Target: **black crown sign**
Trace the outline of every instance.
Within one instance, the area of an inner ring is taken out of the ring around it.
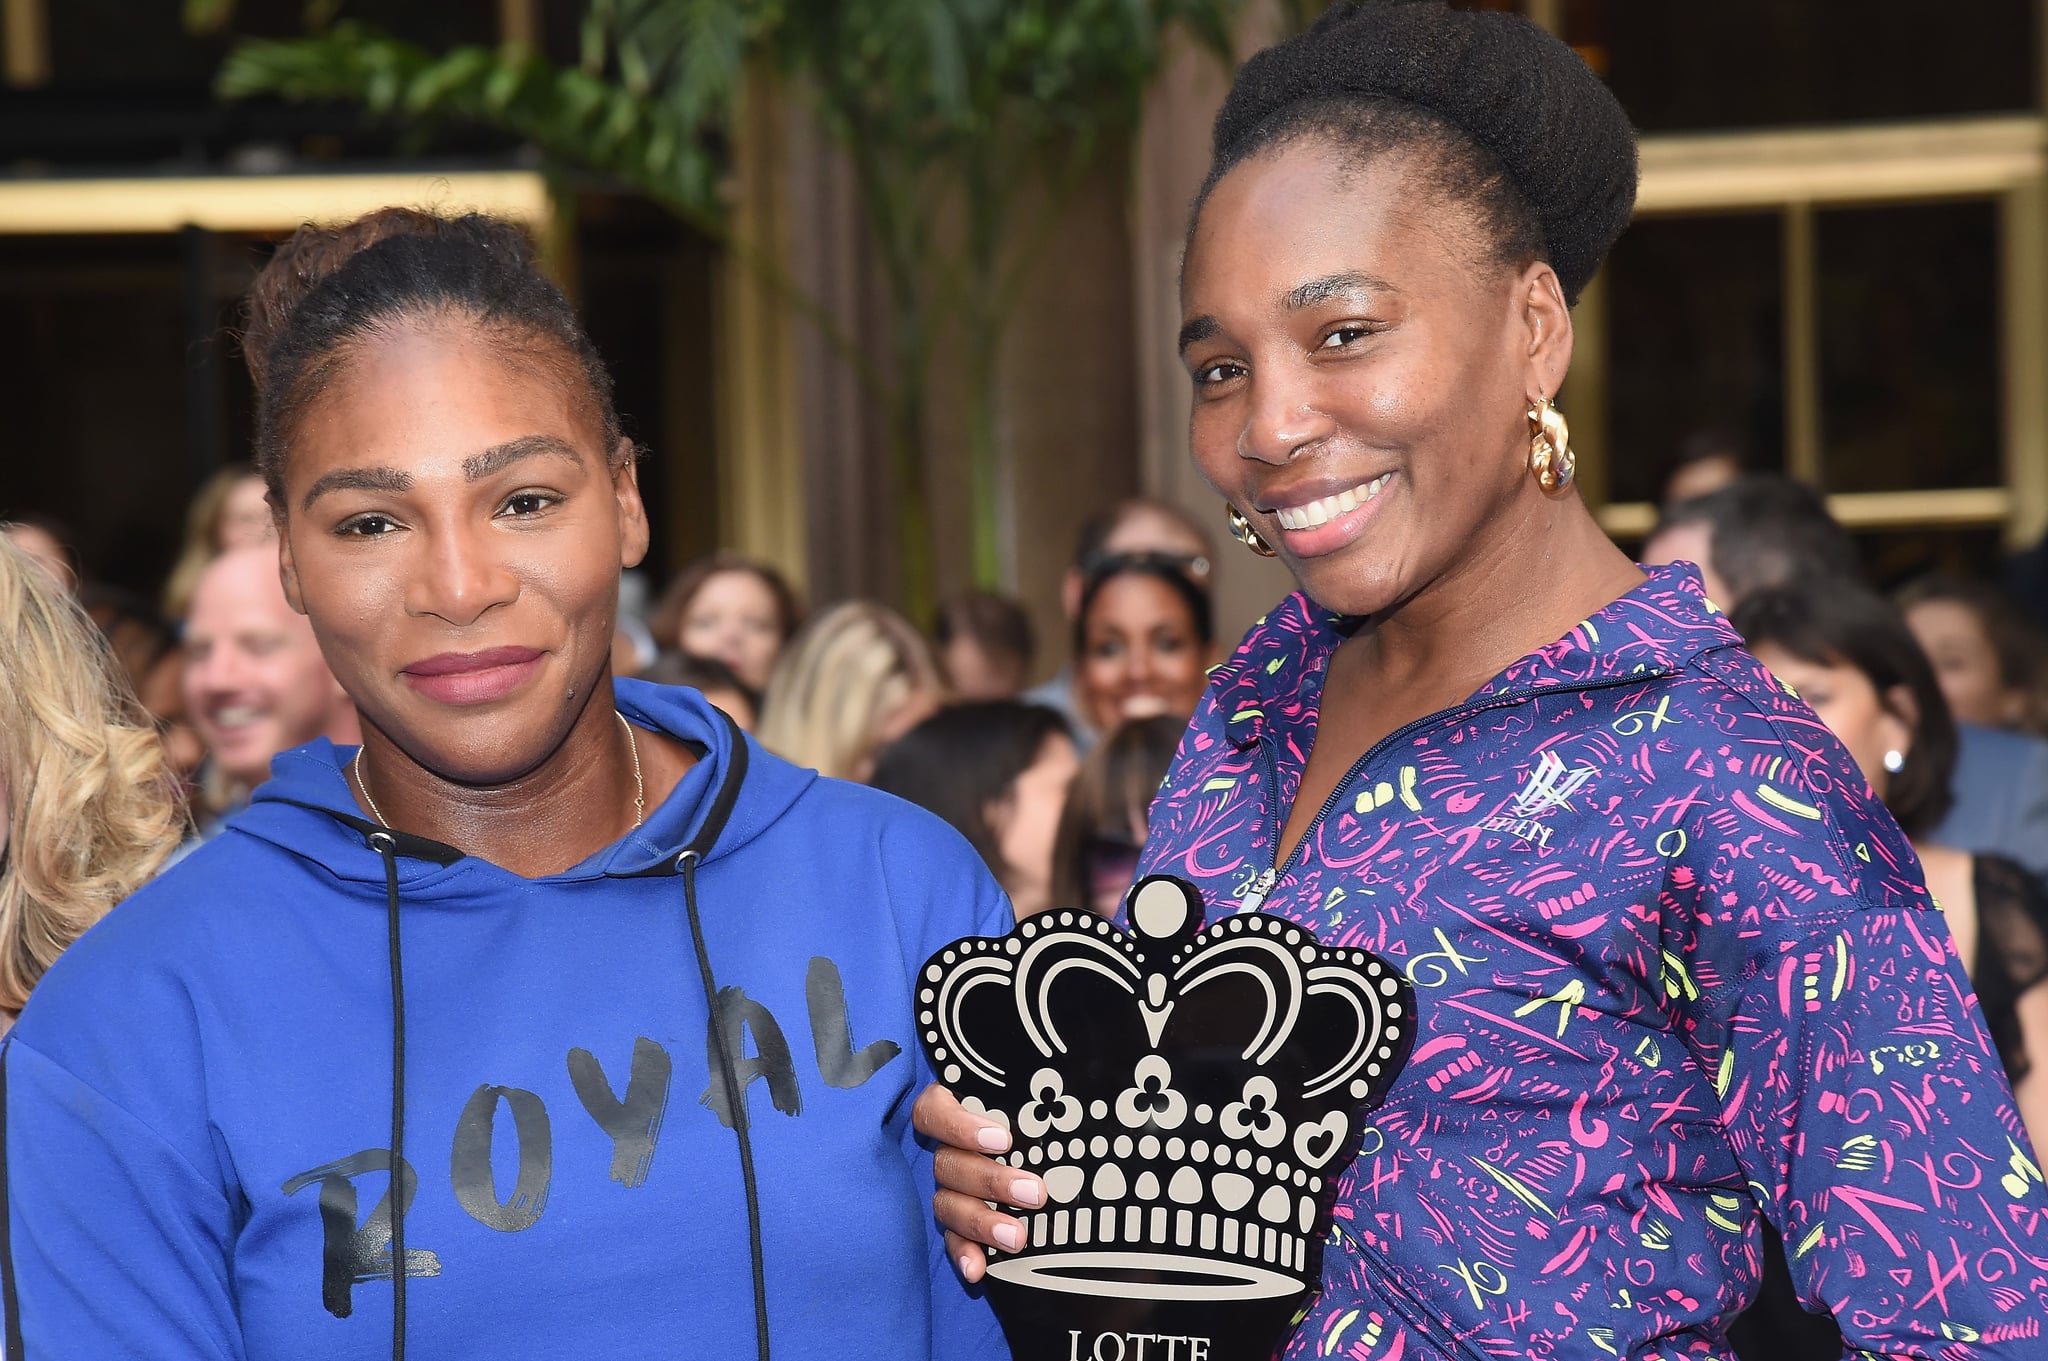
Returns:
[[[1364,950],[1324,948],[1310,932],[1264,912],[1236,913],[1204,928],[1201,895],[1176,877],[1144,878],[1126,898],[1133,935],[1085,911],[1031,916],[1004,937],[963,939],[928,960],[920,981],[920,1037],[937,1074],[965,1105],[1010,1128],[1008,1163],[1041,1176],[1048,1202],[1023,1214],[1029,1242],[1015,1253],[991,1252],[987,1287],[1017,1361],[1267,1361],[1319,1275],[1332,1184],[1358,1149],[1362,1109],[1378,1103],[1405,1060],[1413,1033],[1413,990],[1397,971]]]

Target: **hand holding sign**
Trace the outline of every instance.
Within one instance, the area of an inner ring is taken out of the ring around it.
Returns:
[[[1304,1294],[1317,1283],[1329,1188],[1356,1145],[1358,1107],[1378,1101],[1404,1060],[1413,1030],[1413,991],[1397,972],[1364,951],[1328,949],[1280,917],[1241,912],[1202,930],[1200,896],[1182,881],[1156,875],[1131,890],[1132,936],[1089,914],[1063,911],[1028,919],[1005,937],[964,939],[929,960],[919,982],[920,1036],[934,1068],[966,1108],[1012,1133],[1005,1166],[1040,1177],[1049,1199],[1027,1215],[1028,1242],[989,1255],[989,1292],[1019,1361],[1069,1361],[1116,1356],[1120,1347],[1221,1361],[1269,1357]]]

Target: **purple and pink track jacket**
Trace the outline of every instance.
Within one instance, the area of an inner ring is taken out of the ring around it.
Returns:
[[[1202,888],[1212,915],[1261,905],[1338,944],[1368,948],[1407,972],[1420,1011],[1414,1048],[1339,1188],[1322,1286],[1285,1353],[1289,1358],[1719,1358],[1726,1324],[1756,1292],[1761,1214],[1778,1226],[1807,1306],[1828,1309],[1864,1355],[1970,1361],[2048,1357],[2048,1193],[1942,915],[1927,895],[1913,851],[1845,752],[1808,708],[1753,661],[1685,566],[1661,570],[1560,640],[1516,662],[1464,704],[1396,730],[1353,766],[1286,865],[1274,852],[1316,731],[1323,680],[1344,624],[1297,593],[1261,620],[1213,680],[1153,809],[1142,873],[1175,873]]]

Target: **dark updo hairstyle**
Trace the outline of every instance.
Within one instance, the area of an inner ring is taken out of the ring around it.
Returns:
[[[484,332],[504,356],[582,386],[611,458],[622,440],[610,375],[563,294],[541,273],[530,238],[513,223],[475,213],[449,219],[410,208],[386,207],[338,227],[302,226],[279,248],[251,286],[245,302],[242,350],[257,391],[256,466],[281,506],[284,457],[299,418],[359,346],[410,321],[457,316]]]
[[[1953,803],[1951,783],[1958,750],[1956,725],[1924,652],[1896,609],[1858,581],[1810,576],[1795,583],[1768,588],[1749,595],[1734,610],[1729,621],[1753,651],[1770,644],[1816,666],[1851,665],[1864,674],[1887,706],[1891,690],[1903,686],[1911,694],[1917,715],[1912,724],[1913,743],[1903,768],[1888,779],[1884,803],[1909,839],[1921,837],[1939,825]]]
[[[1573,304],[1632,215],[1637,178],[1635,132],[1613,95],[1570,47],[1522,17],[1498,12],[1451,10],[1439,0],[1365,0],[1334,5],[1306,32],[1255,55],[1241,67],[1214,125],[1212,168],[1196,200],[1196,215],[1213,187],[1229,170],[1258,153],[1309,137],[1342,148],[1362,163],[1391,152],[1407,152],[1438,194],[1470,207],[1502,265],[1519,269],[1542,259],[1556,270],[1567,304]]]
[[[935,813],[962,833],[1006,891],[1012,888],[1013,869],[1002,858],[998,831],[988,814],[1010,796],[1017,780],[1040,759],[1051,739],[1071,737],[1066,721],[1052,709],[1016,701],[1000,700],[957,704],[939,710],[885,748],[877,760],[870,785]]]
[[[1139,553],[1098,557],[1087,571],[1073,628],[1073,646],[1076,657],[1085,653],[1086,626],[1092,606],[1103,589],[1112,581],[1125,576],[1141,576],[1157,580],[1168,586],[1187,607],[1198,641],[1205,645],[1213,643],[1215,629],[1212,597],[1208,589],[1191,579],[1186,559],[1165,554]]]

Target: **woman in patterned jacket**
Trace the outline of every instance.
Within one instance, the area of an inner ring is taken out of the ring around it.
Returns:
[[[1300,582],[1215,673],[1152,812],[1142,873],[1171,872],[1199,886],[1213,915],[1256,906],[1402,966],[1418,992],[1416,1045],[1338,1187],[1322,1285],[1285,1349],[1289,1358],[1727,1358],[1726,1325],[1755,1293],[1761,1225],[1781,1232],[1806,1306],[1831,1313],[1864,1354],[1954,1360],[2042,1356],[2048,1305],[2048,1196],[1949,934],[1908,844],[1843,749],[1751,658],[1684,564],[1645,572],[1612,547],[1571,487],[1567,432],[1552,405],[1572,356],[1571,304],[1628,218],[1635,184],[1633,133],[1612,98],[1570,50],[1517,17],[1424,4],[1348,5],[1242,68],[1216,124],[1214,167],[1197,203],[1183,270],[1181,352],[1195,386],[1191,451],[1249,549],[1281,555]],[[1013,1246],[1022,1225],[984,1203],[1042,1204],[1039,1180],[968,1152],[1006,1141],[935,1088],[922,1098],[921,1127],[944,1141],[937,1209],[965,1275],[981,1272],[979,1245]]]

